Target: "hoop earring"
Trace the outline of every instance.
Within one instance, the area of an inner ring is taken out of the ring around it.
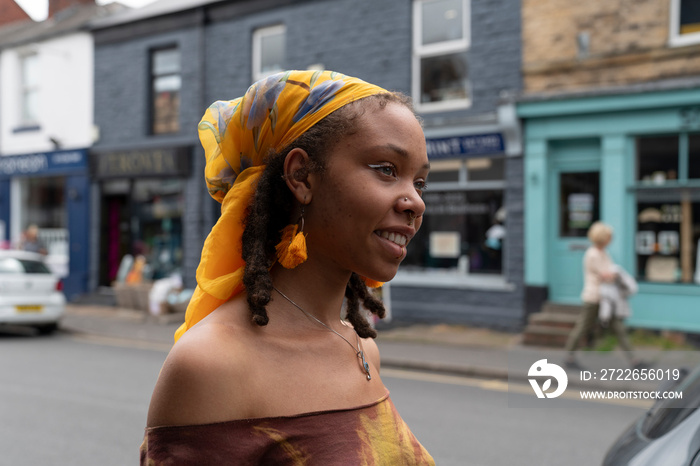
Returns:
[[[408,214],[409,218],[408,226],[413,226],[415,221],[417,217],[411,210]]]
[[[303,233],[304,223],[304,205],[302,205],[300,219],[299,221],[301,229],[297,223],[290,224],[281,231],[282,236],[280,241],[276,246],[276,253],[278,261],[282,266],[288,269],[293,269],[307,260],[308,256],[305,237],[307,236]]]

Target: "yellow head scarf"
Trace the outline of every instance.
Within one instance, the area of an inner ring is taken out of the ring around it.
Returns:
[[[252,85],[243,96],[231,101],[217,101],[208,108],[198,127],[200,139],[206,155],[205,177],[210,195],[222,204],[221,215],[205,241],[200,262],[196,275],[198,285],[186,311],[185,323],[175,332],[175,342],[186,331],[222,304],[243,290],[242,278],[245,264],[241,256],[241,243],[245,211],[253,197],[258,180],[264,168],[264,158],[271,151],[279,151],[290,144],[310,128],[332,112],[355,100],[387,91],[356,78],[329,71],[288,71],[270,76]]]

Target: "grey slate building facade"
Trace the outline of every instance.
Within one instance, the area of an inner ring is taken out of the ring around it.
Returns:
[[[390,283],[392,317],[397,321],[456,322],[517,330],[523,323],[523,243],[522,154],[519,128],[510,99],[521,90],[520,7],[519,0],[280,0],[258,1],[175,0],[158,2],[93,25],[95,40],[95,118],[101,137],[90,153],[100,189],[94,196],[102,217],[93,224],[96,248],[93,269],[104,285],[110,280],[120,255],[147,249],[151,257],[163,256],[163,273],[180,268],[187,286],[194,286],[201,245],[218,214],[218,204],[210,200],[202,179],[204,159],[195,128],[210,102],[240,97],[255,78],[283,69],[324,68],[342,72],[412,96],[424,124],[433,169],[425,199],[428,209],[423,227],[397,277]],[[163,204],[158,212],[146,206],[155,199]],[[129,231],[129,239],[117,239],[116,231]]]

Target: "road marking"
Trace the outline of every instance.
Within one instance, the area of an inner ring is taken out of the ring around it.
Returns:
[[[475,387],[485,390],[494,391],[507,392],[531,395],[533,394],[532,386],[516,383],[508,383],[507,381],[492,379],[487,380],[467,377],[431,373],[388,368],[383,368],[380,375],[396,378],[446,384]],[[633,407],[647,409],[653,405],[653,401],[618,399],[582,399],[578,391],[566,390],[560,397],[578,401],[628,406]]]
[[[172,347],[172,344],[131,339],[113,337],[90,334],[74,334],[69,336],[71,340],[84,343],[94,344],[137,349],[141,349],[164,352],[169,352]]]

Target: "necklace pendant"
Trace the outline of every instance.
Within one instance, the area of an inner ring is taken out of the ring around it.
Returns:
[[[309,318],[315,321],[342,339],[355,351],[357,351],[356,355],[361,361],[362,367],[366,375],[368,381],[371,380],[370,370],[369,366],[364,357],[364,353],[361,348],[362,348],[359,336],[356,332],[355,334],[357,341],[357,348],[347,339],[344,336],[333,329],[314,316],[305,311],[305,310],[283,293],[273,285],[273,289],[291,304],[298,309]],[[348,325],[341,321],[342,325]]]
[[[369,365],[366,361],[364,357],[364,352],[360,351],[358,355],[361,359],[362,365],[366,375],[368,381],[371,380]]]

